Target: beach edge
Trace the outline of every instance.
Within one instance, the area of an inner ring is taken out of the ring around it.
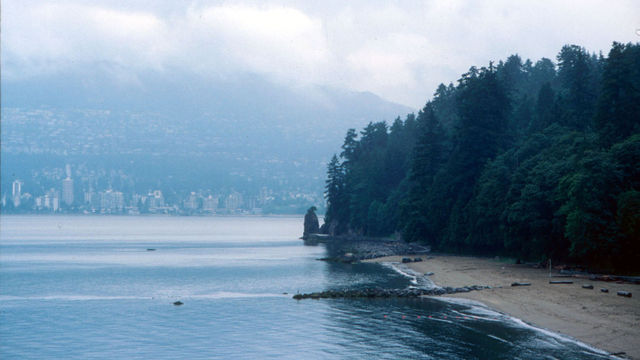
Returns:
[[[595,349],[601,349],[610,355],[630,359],[640,359],[640,326],[640,301],[638,297],[627,298],[616,295],[617,291],[628,291],[639,295],[640,285],[635,284],[595,281],[587,279],[571,279],[573,284],[549,284],[550,276],[558,276],[558,272],[541,269],[519,264],[513,264],[490,258],[450,255],[432,255],[419,262],[404,263],[408,268],[421,275],[430,274],[429,279],[438,286],[458,287],[473,284],[491,286],[491,288],[480,291],[447,295],[447,297],[472,300],[533,327],[568,337]],[[413,253],[365,260],[372,263],[396,262],[401,263],[403,258],[414,258]],[[510,286],[514,282],[532,284],[529,286]],[[585,289],[581,287],[586,284],[593,285],[595,289]],[[608,293],[601,293],[600,288],[608,288]]]

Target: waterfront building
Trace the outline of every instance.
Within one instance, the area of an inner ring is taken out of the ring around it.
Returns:
[[[214,197],[210,194],[209,196],[203,199],[203,211],[212,213],[216,211],[218,205],[218,201],[219,201],[218,197]]]
[[[12,184],[12,198],[14,206],[15,207],[19,207],[21,202],[22,188],[23,183],[19,180],[14,180]]]
[[[198,207],[198,198],[195,192],[191,192],[187,198],[184,202],[184,208],[188,210],[196,210]]]
[[[164,198],[161,190],[154,190],[154,191],[149,193],[147,198],[149,211],[151,212],[155,212],[159,210],[163,210],[160,208],[164,208],[165,205]]]
[[[122,212],[124,209],[124,196],[122,192],[116,191],[110,189],[100,193],[100,209],[102,213],[111,213]]]
[[[231,192],[233,193],[229,194],[225,200],[225,206],[228,212],[234,212],[236,211],[242,206],[243,202],[242,196],[240,193],[236,192]]]
[[[60,206],[60,202],[59,197],[55,196],[52,199],[52,208],[53,212],[57,212]]]
[[[72,205],[74,201],[74,185],[73,180],[69,177],[65,178],[67,179],[62,180],[62,201],[68,206]]]

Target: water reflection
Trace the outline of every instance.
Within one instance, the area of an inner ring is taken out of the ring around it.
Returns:
[[[328,305],[326,331],[333,333],[333,337],[340,339],[338,344],[346,353],[384,359],[410,358],[433,359],[600,359],[608,357],[586,348],[569,339],[555,337],[520,325],[508,317],[484,307],[471,304],[455,303],[432,298],[412,299],[323,299],[318,301]],[[388,288],[403,288],[409,286],[409,279],[400,276],[391,269],[377,264],[346,264],[334,262],[326,262],[325,269],[328,284],[326,290],[373,287]]]

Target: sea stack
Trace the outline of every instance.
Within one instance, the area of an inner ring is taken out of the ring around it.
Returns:
[[[303,239],[308,239],[309,235],[313,234],[317,234],[319,231],[319,223],[318,218],[315,212],[317,209],[314,205],[307,210],[304,219],[304,224]]]

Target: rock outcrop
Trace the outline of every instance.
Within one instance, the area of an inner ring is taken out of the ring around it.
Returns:
[[[303,236],[302,238],[306,240],[311,234],[315,234],[319,233],[320,228],[319,227],[319,223],[318,218],[315,212],[317,210],[315,206],[311,206],[307,211],[304,218],[304,225]]]

